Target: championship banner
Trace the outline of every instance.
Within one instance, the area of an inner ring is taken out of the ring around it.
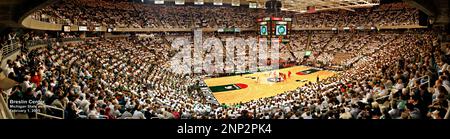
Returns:
[[[249,3],[249,8],[253,9],[257,8],[257,5],[259,4],[255,3]]]
[[[240,6],[240,0],[232,0],[232,6]]]
[[[223,5],[223,4],[222,0],[214,0],[214,3],[212,4],[217,5]]]
[[[164,4],[164,0],[155,0],[154,3],[155,4]]]
[[[176,0],[175,3],[175,5],[184,5],[185,4],[185,0]]]
[[[196,5],[203,5],[204,4],[204,0],[197,0],[193,3]]]

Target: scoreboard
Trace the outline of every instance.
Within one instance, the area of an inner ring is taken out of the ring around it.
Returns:
[[[275,32],[276,36],[286,36],[287,35],[287,31],[286,26],[285,24],[277,24],[276,27]]]
[[[258,19],[257,20],[259,27],[260,37],[263,37],[271,39],[275,38],[279,38],[283,42],[289,42],[289,36],[292,25],[291,24],[292,20],[291,18],[273,17],[267,17]]]
[[[266,22],[261,22],[260,27],[260,31],[259,31],[261,36],[268,36],[269,35],[268,32],[268,27]]]

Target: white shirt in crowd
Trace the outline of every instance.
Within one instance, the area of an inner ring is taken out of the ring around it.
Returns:
[[[99,114],[95,109],[93,110],[91,110],[88,115],[88,118],[91,119],[98,119],[99,117],[98,118]]]
[[[132,118],[135,119],[146,119],[144,115],[141,111],[136,110],[133,115]]]
[[[405,86],[401,83],[397,83],[395,86],[396,89],[399,90],[403,89],[404,87]]]

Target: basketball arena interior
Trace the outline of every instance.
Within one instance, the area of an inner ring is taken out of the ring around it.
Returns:
[[[0,119],[450,119],[450,46],[448,0],[32,0],[0,0],[0,8],[0,68]]]

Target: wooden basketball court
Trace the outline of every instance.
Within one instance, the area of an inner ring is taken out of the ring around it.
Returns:
[[[274,96],[288,91],[294,90],[298,87],[300,87],[309,82],[316,82],[318,75],[320,80],[333,76],[336,72],[324,70],[316,70],[316,69],[304,66],[296,66],[272,71],[260,72],[257,73],[232,76],[215,78],[206,79],[204,80],[213,93],[214,97],[218,100],[219,103],[233,104],[241,102],[246,102],[257,99],[262,98]],[[278,76],[280,72],[281,73],[286,75],[286,80],[282,80],[282,76]],[[290,77],[288,77],[289,70],[291,73]]]

